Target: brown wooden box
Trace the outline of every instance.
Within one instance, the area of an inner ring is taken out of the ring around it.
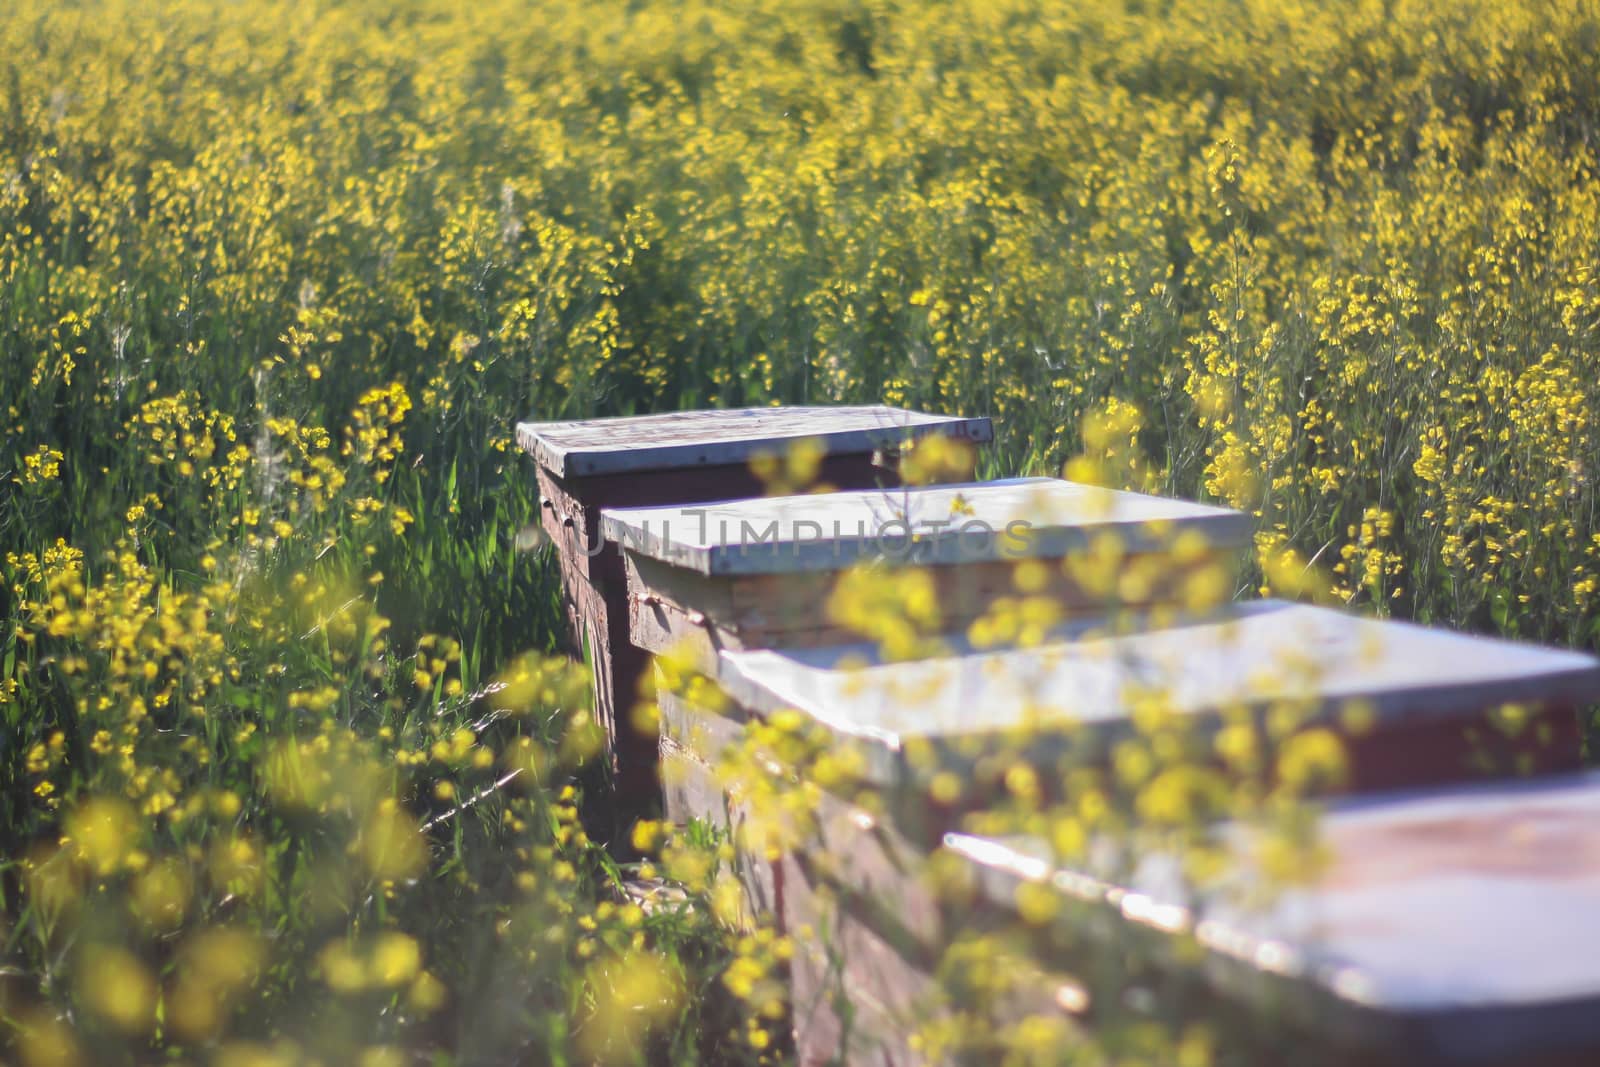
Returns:
[[[818,834],[766,866],[777,921],[799,941],[792,974],[797,1050],[803,1062],[826,1062],[844,1048],[858,1062],[916,1062],[909,1038],[943,948],[979,915],[970,911],[952,922],[926,882],[926,858],[968,813],[999,797],[978,776],[986,754],[1016,746],[1024,706],[1060,702],[1058,729],[1036,718],[1026,748],[1013,750],[1048,776],[1066,737],[1110,742],[1128,734],[1125,684],[1168,682],[1174,709],[1206,729],[1222,705],[1262,708],[1287,701],[1301,706],[1308,719],[1344,730],[1351,775],[1344,788],[1358,792],[1576,767],[1579,755],[1574,709],[1600,696],[1600,665],[1588,656],[1356,617],[1316,608],[1263,601],[1234,607],[1219,617],[1118,635],[1076,634],[1044,648],[973,651],[922,662],[841,667],[872,656],[862,647],[724,652],[718,658],[719,682],[730,702],[717,714],[669,700],[662,707],[663,742],[698,754],[709,763],[753,721],[792,708],[829,737],[832,749],[854,748],[860,756],[866,803],[829,793],[818,794]],[[954,772],[968,788],[954,803],[930,804],[926,784],[933,769]],[[1486,717],[1496,705],[1522,701],[1529,712],[1516,737],[1506,734]],[[1348,732],[1335,712],[1359,700],[1372,720],[1361,732]],[[673,817],[708,816],[708,801],[674,807]],[[716,797],[714,775],[700,796]]]
[[[704,670],[713,670],[718,650],[827,646],[857,639],[829,616],[829,594],[842,571],[859,564],[925,570],[934,584],[938,632],[961,634],[1006,598],[1030,597],[1049,602],[1062,617],[1101,615],[1118,608],[1168,605],[1207,610],[1232,597],[1238,551],[1248,542],[1251,520],[1236,511],[1141,494],[1112,491],[1045,477],[978,483],[741,500],[705,506],[611,509],[603,513],[603,534],[624,552],[629,594],[632,643],[651,652],[679,651]],[[1035,568],[1030,581],[1019,585],[1019,563]]]
[[[770,850],[759,818],[718,768],[719,754],[744,740],[744,725],[734,717],[709,711],[661,686],[661,770],[667,819],[682,825],[696,818],[730,835],[749,920],[791,937],[795,949],[789,968],[792,1038],[798,1063],[906,1064],[919,1062],[907,1041],[932,984],[928,974],[947,926],[932,888],[923,879],[927,853],[866,807],[825,791],[816,795],[815,826],[806,831],[807,848]]]
[[[825,451],[817,471],[818,482],[853,488],[898,484],[892,456],[904,443],[935,433],[978,443],[993,438],[989,419],[938,416],[877,406],[831,408],[799,407],[686,412],[615,419],[518,424],[517,441],[535,459],[541,499],[541,524],[559,551],[569,651],[577,655],[587,644],[595,665],[596,717],[607,739],[606,756],[615,776],[620,808],[639,812],[657,803],[656,738],[632,729],[628,718],[648,661],[629,641],[625,575],[620,554],[599,536],[600,511],[605,507],[695,503],[763,494],[766,486],[750,469],[750,460],[761,454],[780,454],[800,441],[813,442]]]
[[[1191,736],[1208,743],[1234,715],[1262,723],[1277,713],[1292,712],[1299,730],[1322,726],[1343,737],[1347,769],[1342,791],[1360,792],[1575,769],[1582,759],[1575,711],[1600,699],[1600,662],[1590,655],[1370,618],[1313,606],[1265,600],[1233,604],[1211,616],[1140,625],[1139,617],[1074,622],[1034,647],[978,649],[951,640],[949,653],[921,662],[883,662],[871,646],[725,651],[717,659],[717,682],[746,717],[794,708],[829,733],[833,745],[856,750],[866,783],[888,791],[908,791],[924,812],[923,790],[934,773],[954,773],[967,785],[963,805],[982,803],[994,759],[1025,760],[1047,778],[1064,757],[1081,766],[1103,765],[1115,744],[1137,735],[1129,702],[1155,692],[1165,713],[1183,720]]]
[[[1155,969],[1182,974],[1206,991],[1197,1001],[1211,1019],[1233,1013],[1241,1030],[1263,1039],[1254,1062],[1394,1067],[1573,1067],[1600,1062],[1600,906],[1600,776],[1592,774],[1388,794],[1339,803],[1321,816],[1318,837],[1328,861],[1306,879],[1249,902],[1266,878],[1249,828],[1223,828],[1219,836],[1234,856],[1225,882],[1199,891],[1187,884],[1172,854],[1148,854],[1128,873],[1103,872],[1081,862],[1059,863],[1039,841],[951,835],[944,849],[968,863],[989,906],[1009,911],[1026,884],[1062,893],[1086,908],[1064,910],[1057,928],[1093,922],[1145,945]],[[1034,928],[1028,936],[1045,967],[1067,965],[1048,930]]]

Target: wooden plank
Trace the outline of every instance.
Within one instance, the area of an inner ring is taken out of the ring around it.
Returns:
[[[572,651],[575,655],[586,645],[593,669],[592,681],[596,720],[605,738],[604,760],[608,763],[622,807],[633,813],[654,807],[657,797],[655,773],[656,737],[636,728],[634,711],[641,697],[649,656],[629,642],[626,610],[615,612],[604,588],[583,577],[563,570],[563,600],[570,623],[577,635]]]
[[[808,921],[796,924],[795,953],[791,963],[791,1008],[796,1059],[801,1065],[860,1064],[900,1067],[927,1062],[911,1048],[910,1038],[929,1016],[929,999],[936,989],[931,969],[908,957],[848,906],[832,888],[806,879],[796,857],[786,857],[786,892],[791,913],[806,916]]]
[[[797,945],[791,968],[795,1050],[800,1063],[870,1063],[895,1067],[926,1062],[910,1041],[934,1015],[937,986],[934,976],[942,945],[972,917],[948,918],[930,880],[926,849],[911,840],[893,823],[829,792],[818,794],[816,833],[782,859],[785,925]]]
[[[730,796],[723,788],[714,769],[691,752],[670,741],[664,741],[661,747],[661,778],[666,819],[680,825],[698,819],[727,834],[734,845],[733,873],[743,891],[742,906],[746,928],[752,929],[759,925],[781,929],[780,875],[773,860],[746,838],[749,821],[749,809],[736,797]]]
[[[933,987],[930,966],[946,928],[936,894],[926,879],[926,851],[865,808],[826,791],[817,791],[813,798],[814,825],[803,830],[788,851],[773,856],[739,836],[753,831],[749,806],[727,789],[715,768],[724,750],[744,740],[746,724],[736,708],[719,715],[661,688],[662,773],[668,817],[680,823],[698,817],[734,835],[746,905],[765,912],[795,943],[796,953],[791,965],[791,1014],[797,1059],[806,1064],[838,1063],[914,1064],[907,1040],[920,1017],[921,1001]]]
[[[605,551],[605,543],[593,535],[597,528],[590,513],[597,510],[575,495],[568,483],[556,478],[547,470],[540,468],[536,474],[540,495],[540,525],[551,540],[565,568],[584,577],[592,577],[597,569],[594,560]]]
[[[881,663],[871,646],[722,652],[718,661],[719,682],[741,706],[757,714],[795,707],[862,752],[868,781],[887,787],[914,781],[906,747],[925,744],[950,768],[970,767],[976,755],[1029,736],[1029,759],[1048,767],[1069,738],[1101,748],[1134,732],[1127,710],[1132,693],[1160,691],[1165,709],[1191,717],[1202,731],[1217,727],[1226,708],[1262,711],[1288,702],[1305,708],[1307,720],[1339,726],[1341,711],[1358,703],[1370,713],[1373,726],[1362,737],[1380,749],[1387,730],[1411,729],[1410,737],[1431,743],[1458,736],[1485,713],[1509,702],[1550,710],[1533,731],[1535,743],[1556,729],[1555,746],[1534,769],[1575,767],[1579,756],[1574,728],[1558,725],[1572,709],[1600,699],[1600,662],[1588,655],[1371,619],[1308,606],[1265,601],[1232,605],[1218,617],[1109,635],[1093,624],[1075,624],[1063,639],[1035,648],[977,651],[955,642],[953,655],[914,663]],[[1456,770],[1432,766],[1435,755],[1411,750],[1396,764],[1403,774],[1412,759],[1436,775]],[[1485,725],[1481,740],[1493,747],[1498,735]]]
[[[1588,949],[1600,940],[1600,776],[1589,774],[1451,790],[1394,794],[1337,804],[1322,817],[1319,832],[1330,862],[1310,884],[1287,888],[1268,907],[1249,909],[1219,891],[1199,898],[1185,891],[1172,856],[1148,856],[1125,885],[1103,880],[1099,871],[1057,868],[1039,843],[950,835],[944,845],[974,865],[988,900],[1008,906],[1024,881],[1073,887],[1075,897],[1089,895],[1128,924],[1196,940],[1205,951],[1201,969],[1207,983],[1230,1000],[1289,1011],[1330,1039],[1362,1042],[1372,1056],[1417,1065],[1511,1065],[1600,1062],[1600,955]],[[1232,890],[1261,881],[1250,832],[1235,827],[1222,835],[1233,850]],[[1166,915],[1155,927],[1144,917]]]
[[[808,880],[819,880],[865,899],[894,899],[895,918],[919,944],[933,944],[943,936],[935,896],[921,881],[927,851],[937,843],[946,824],[923,822],[910,827],[895,824],[880,813],[873,797],[864,804],[827,790],[815,790],[810,799],[813,824],[802,833]],[[742,810],[745,801],[730,794],[715,774],[729,748],[745,742],[747,722],[736,707],[719,714],[697,706],[679,695],[661,690],[660,703],[663,757],[692,762],[705,769],[705,775],[685,777],[696,789],[675,801],[669,789],[668,808],[730,830],[736,825],[724,812]],[[745,812],[737,825],[750,825]]]
[[[1185,533],[1210,549],[1243,547],[1249,540],[1253,521],[1241,512],[1155,496],[1110,490],[1049,478],[1024,478],[980,483],[734,500],[700,506],[608,509],[601,519],[602,536],[637,554],[702,574],[762,574],[840,570],[858,561],[877,559],[900,565],[964,564],[1030,558],[1055,559],[1088,552],[1102,539],[1111,538],[1121,553],[1165,552]]]
[[[922,855],[919,867],[896,884],[885,884],[869,897],[839,887],[827,877],[814,874],[808,863],[818,853],[809,849],[784,857],[785,910],[792,916],[811,915],[811,938],[795,925],[796,953],[791,967],[795,1054],[800,1064],[874,1064],[897,1067],[937,1062],[979,1063],[1015,1061],[1016,1050],[1006,1046],[1024,1020],[1046,1017],[1060,1024],[1058,1032],[1077,1043],[1086,1036],[1080,1016],[1089,1008],[1085,985],[1071,973],[1042,964],[1034,951],[1042,931],[1019,923],[1009,904],[949,891],[941,900],[926,889],[929,858]],[[968,962],[952,950],[959,936],[983,936],[985,963],[994,970],[980,999],[965,997]],[[921,936],[898,918],[903,900],[925,895],[938,912],[941,932]],[[923,1042],[932,1030],[967,1043],[959,1051],[935,1059]],[[952,1010],[963,1017],[952,1035]],[[1336,1067],[1319,1058],[1314,1067]],[[1260,1067],[1279,1060],[1257,1060]]]
[[[865,453],[892,448],[933,432],[979,444],[993,439],[990,419],[934,415],[877,405],[866,406],[812,407],[801,406],[692,411],[619,418],[519,424],[516,429],[518,444],[542,466],[562,478],[723,465],[742,465],[762,452],[781,452],[799,440],[815,441],[828,453]]]
[[[739,709],[731,707],[724,712],[713,712],[670,690],[662,681],[658,670],[657,679],[657,699],[660,735],[664,746],[674,747],[705,764],[714,767],[728,747],[742,742],[747,720]]]

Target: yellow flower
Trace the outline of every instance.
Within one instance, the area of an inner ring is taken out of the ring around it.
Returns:
[[[62,452],[52,447],[42,445],[33,452],[24,455],[22,472],[15,479],[25,486],[36,486],[58,478],[61,464],[65,457]]]

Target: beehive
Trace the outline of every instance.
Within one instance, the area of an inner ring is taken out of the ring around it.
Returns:
[[[702,775],[719,746],[737,742],[748,724],[791,708],[824,733],[830,753],[854,752],[859,778],[817,805],[817,835],[777,857],[752,854],[747,863],[781,907],[780,925],[789,930],[825,928],[854,963],[799,948],[793,964],[794,997],[810,1007],[809,1030],[795,1029],[802,1062],[826,1062],[845,1040],[853,1062],[900,1062],[908,1053],[906,1012],[928,986],[930,969],[952,934],[922,876],[929,850],[967,813],[1003,798],[1006,769],[1020,764],[1037,768],[1047,784],[1059,762],[1104,763],[1116,741],[1134,735],[1130,708],[1138,695],[1159,692],[1165,707],[1205,738],[1230,714],[1259,715],[1291,708],[1303,726],[1326,725],[1343,734],[1349,770],[1344,788],[1360,791],[1576,768],[1581,749],[1575,709],[1600,697],[1600,665],[1589,656],[1363,618],[1316,607],[1266,601],[1235,605],[1216,616],[1143,629],[1084,622],[1039,648],[965,649],[920,662],[875,662],[869,647],[730,651],[718,656],[718,681],[731,703],[716,715],[671,698],[662,704],[663,752]],[[933,802],[929,783],[942,772],[962,783],[959,797]],[[1513,732],[1494,713],[1506,701],[1519,704]],[[677,812],[718,821],[717,809]],[[846,1002],[854,1024],[846,1028],[837,1010]],[[1359,730],[1344,713],[1359,707]]]
[[[1082,620],[1039,647],[978,649],[956,645],[953,654],[922,663],[879,662],[869,646],[731,651],[718,657],[718,682],[747,717],[793,707],[828,730],[838,745],[858,749],[868,782],[884,789],[905,789],[932,773],[907,758],[913,749],[933,752],[936,768],[968,773],[982,756],[1024,736],[1029,760],[1050,767],[1069,744],[1082,759],[1093,760],[1134,730],[1129,708],[1139,694],[1158,693],[1166,711],[1189,718],[1201,733],[1221,726],[1225,712],[1293,708],[1303,725],[1325,724],[1345,735],[1350,789],[1361,791],[1463,780],[1492,770],[1503,774],[1575,768],[1581,756],[1575,709],[1600,696],[1600,665],[1589,655],[1357,616],[1332,609],[1267,600],[1231,605],[1216,615],[1153,627]],[[1496,711],[1508,704],[1518,707],[1514,729],[1497,722]]]
[[[1241,891],[1264,881],[1249,830],[1222,833],[1232,846],[1231,891],[1189,892],[1171,855],[1144,856],[1127,882],[1083,866],[1060,866],[1039,843],[952,835],[944,846],[978,871],[984,897],[995,909],[1010,910],[1024,881],[1045,885],[1146,937],[1174,941],[1193,937],[1204,952],[1199,960],[1157,948],[1152,957],[1188,971],[1220,1002],[1242,1010],[1301,1049],[1306,1042],[1344,1056],[1338,1062],[1489,1067],[1600,1062],[1600,957],[1588,949],[1600,940],[1600,776],[1589,774],[1375,797],[1337,805],[1321,818],[1318,834],[1329,860],[1308,884],[1286,886],[1264,907],[1250,907]],[[1064,960],[1043,949],[1041,962],[1059,974]]]
[[[855,637],[829,617],[828,594],[840,572],[857,565],[922,568],[931,576],[939,628],[955,634],[1025,587],[1033,597],[1046,598],[1065,615],[1100,614],[1158,604],[1209,606],[1233,594],[1236,552],[1249,541],[1250,519],[1236,511],[1143,494],[1114,491],[1045,477],[979,483],[736,500],[694,506],[607,509],[601,531],[623,551],[627,573],[632,641],[652,653],[687,649],[691,659],[710,670],[718,650],[830,645]],[[1017,565],[1025,560],[1046,563],[1032,583],[1018,584]]]
[[[517,441],[535,459],[541,502],[541,525],[559,551],[568,648],[576,654],[587,647],[595,665],[596,715],[603,729],[624,809],[644,807],[655,794],[656,739],[627,729],[627,715],[647,663],[628,641],[625,581],[621,557],[599,537],[599,513],[605,506],[680,504],[763,494],[765,487],[749,466],[758,455],[780,455],[800,442],[811,442],[824,453],[816,473],[820,482],[851,488],[898,484],[895,452],[908,442],[933,433],[979,444],[992,438],[990,420],[933,415],[880,406],[830,408],[802,407],[694,411],[623,418],[518,424]]]

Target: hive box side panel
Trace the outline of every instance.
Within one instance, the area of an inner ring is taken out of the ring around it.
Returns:
[[[705,673],[715,673],[717,652],[769,648],[818,648],[859,642],[862,635],[833,621],[828,599],[841,575],[831,572],[758,575],[704,575],[625,551],[632,641],[655,653],[678,651]],[[1185,610],[1193,600],[1188,582],[1205,567],[1232,578],[1231,558],[1203,556],[1184,565],[1146,565],[1137,582],[1089,590],[1080,578],[1051,563],[1043,574],[1042,585],[1034,577],[1023,594],[1019,589],[1016,563],[1001,561],[925,568],[934,584],[941,631],[960,637],[987,617],[1008,618],[1025,600],[1030,617],[1038,617],[1045,603],[1055,623],[1094,617],[1113,617],[1118,610],[1144,611],[1159,605]]]
[[[726,834],[734,844],[733,872],[741,887],[746,920],[752,927],[758,924],[782,930],[779,871],[763,850],[749,844],[749,812],[723,789],[714,769],[673,742],[663,739],[660,771],[666,819],[678,825],[686,825],[692,820],[699,820]]]
[[[803,934],[795,935],[795,951],[791,966],[791,1007],[797,1060],[806,1065],[845,1063],[898,1067],[925,1062],[912,1048],[912,1040],[927,1011],[935,983],[928,971],[904,955],[824,889],[802,880],[798,864],[786,857],[785,874],[791,912],[810,917]]]
[[[775,906],[779,928],[793,939],[796,950],[790,966],[794,1034],[799,1062],[820,1064],[838,1061],[892,1065],[919,1063],[910,1043],[933,985],[928,966],[945,934],[945,918],[926,878],[927,852],[883,819],[827,790],[812,794],[814,825],[789,828],[785,849],[774,862],[753,840],[738,847],[744,893],[755,906]],[[668,814],[675,821],[702,818],[735,834],[750,828],[749,813],[713,769],[727,748],[743,742],[747,722],[738,708],[722,714],[695,707],[674,693],[660,691],[663,775]]]

